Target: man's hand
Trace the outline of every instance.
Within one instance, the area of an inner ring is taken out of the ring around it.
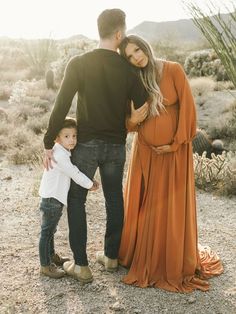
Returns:
[[[93,186],[88,190],[91,191],[96,191],[99,187],[99,183],[95,180],[93,180]]]
[[[148,112],[149,104],[147,102],[139,108],[137,109],[134,108],[134,104],[132,100],[131,103],[131,115],[129,121],[130,122],[135,125],[142,122],[146,119]]]
[[[43,162],[44,166],[48,171],[51,167],[51,169],[53,168],[52,163],[52,161],[56,163],[56,159],[55,161],[53,154],[53,149],[47,150],[49,149],[45,149],[44,151],[44,155]]]

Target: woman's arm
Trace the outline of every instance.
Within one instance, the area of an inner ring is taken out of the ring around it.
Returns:
[[[134,132],[138,130],[138,128],[139,124],[145,120],[147,116],[149,106],[147,102],[141,107],[139,109],[135,109],[134,106],[133,102],[131,100],[131,114],[127,116],[126,121],[126,127],[129,133],[130,132]]]
[[[189,84],[188,79],[181,65],[177,63],[173,63],[172,68],[171,74],[178,97],[179,109],[179,114],[177,130],[172,143],[168,145],[158,146],[159,147],[152,146],[152,148],[157,154],[161,154],[173,152],[177,151],[180,145],[186,143],[190,142],[196,134],[196,111],[195,104],[190,85]]]

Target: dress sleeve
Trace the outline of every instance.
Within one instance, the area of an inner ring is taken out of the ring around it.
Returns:
[[[171,146],[174,152],[178,149],[179,145],[187,143],[192,140],[196,133],[196,109],[194,100],[188,80],[188,79],[181,65],[177,63],[174,63],[173,75],[173,79],[176,91],[178,96],[179,108],[179,114],[178,125],[176,133],[173,142]]]
[[[56,159],[57,162],[56,167],[62,172],[69,177],[76,183],[84,188],[89,189],[93,186],[93,182],[83,173],[74,165],[71,162],[69,157],[63,155],[59,155]]]

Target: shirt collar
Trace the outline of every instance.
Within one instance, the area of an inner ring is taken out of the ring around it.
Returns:
[[[56,144],[55,142],[54,147],[64,152],[70,157],[71,156],[71,152],[64,148],[61,144],[57,143]]]

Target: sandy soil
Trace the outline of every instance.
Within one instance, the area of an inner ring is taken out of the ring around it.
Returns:
[[[94,277],[93,284],[82,285],[72,278],[66,277],[60,280],[56,280],[45,277],[39,276],[38,242],[40,227],[40,214],[38,209],[39,199],[37,192],[42,169],[25,166],[9,166],[3,157],[0,161],[0,261],[1,265],[0,278],[1,285],[0,292],[0,313],[116,313],[178,313],[231,314],[236,313],[236,289],[235,280],[236,258],[235,240],[236,218],[236,198],[225,198],[197,191],[199,235],[199,242],[204,245],[208,245],[218,252],[223,262],[225,270],[223,274],[210,280],[211,287],[209,292],[196,291],[189,294],[172,293],[153,288],[143,289],[122,284],[121,279],[126,272],[125,268],[120,267],[117,273],[112,274],[105,272],[101,266],[95,263],[95,254],[97,250],[102,250],[105,221],[104,201],[101,191],[90,193],[87,209],[89,234],[88,235],[88,253]],[[65,210],[56,235],[56,247],[58,252],[71,257],[68,241],[67,219]]]

